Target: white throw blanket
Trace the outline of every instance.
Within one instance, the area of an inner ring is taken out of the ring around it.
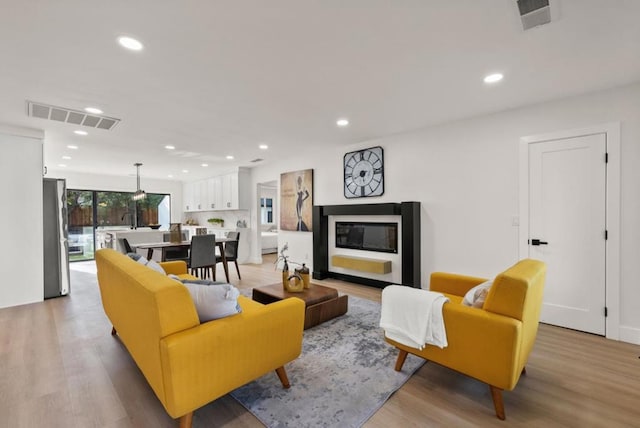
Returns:
[[[413,288],[406,286],[390,285],[383,289],[382,296],[380,327],[384,329],[387,337],[401,344],[422,350],[427,343],[442,348],[448,346],[442,311],[442,306],[450,300],[441,293],[420,289]]]

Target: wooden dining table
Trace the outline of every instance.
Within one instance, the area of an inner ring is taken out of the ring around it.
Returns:
[[[147,259],[151,260],[155,249],[159,249],[162,250],[162,261],[165,261],[165,250],[168,248],[190,248],[191,244],[191,241],[183,241],[179,242],[161,242],[149,243],[135,244],[135,249],[147,249]],[[225,238],[220,238],[216,237],[216,245],[219,249],[222,262],[227,282],[229,282],[229,275],[228,266],[224,249],[224,243],[232,240]]]

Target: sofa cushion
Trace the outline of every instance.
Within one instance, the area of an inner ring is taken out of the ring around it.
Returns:
[[[153,260],[148,260],[144,257],[139,254],[135,253],[127,253],[127,257],[128,256],[135,261],[152,269],[164,275],[166,275],[166,273],[162,267],[156,262]]]
[[[478,308],[482,308],[486,299],[486,297],[493,283],[493,280],[489,280],[478,285],[470,289],[465,295],[462,301],[462,305]]]
[[[232,285],[227,283],[213,281],[193,279],[183,279],[173,275],[168,275],[172,278],[180,282],[189,290],[201,323],[230,316],[242,312],[242,309],[238,302],[238,298],[240,294],[238,289]]]

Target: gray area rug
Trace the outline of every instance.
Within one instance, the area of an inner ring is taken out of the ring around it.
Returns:
[[[230,394],[269,428],[291,427],[360,427],[378,410],[391,395],[405,383],[416,370],[424,364],[424,360],[409,354],[401,372],[395,372],[394,367],[398,352],[384,341],[383,332],[378,326],[380,317],[380,304],[367,300],[349,296],[348,314],[305,331],[301,357],[285,366],[291,385],[290,389],[283,389],[275,373],[270,373],[234,391]]]

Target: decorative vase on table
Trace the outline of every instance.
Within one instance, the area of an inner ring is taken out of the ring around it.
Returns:
[[[303,263],[301,268],[293,270],[298,275],[299,275],[303,282],[304,289],[306,289],[310,288],[310,281],[309,270],[305,263]]]
[[[295,293],[304,291],[304,283],[301,277],[296,273],[294,273],[294,274],[288,277],[287,282],[285,286],[285,290],[289,292],[293,292]]]
[[[284,263],[282,273],[282,281],[283,289],[286,290],[287,290],[287,286],[289,274],[289,269],[288,264],[286,259],[284,259]]]

